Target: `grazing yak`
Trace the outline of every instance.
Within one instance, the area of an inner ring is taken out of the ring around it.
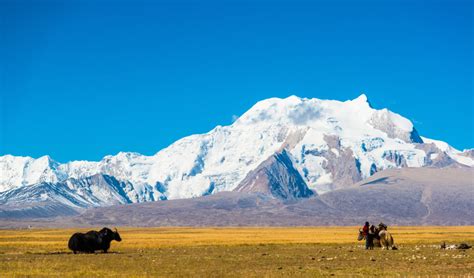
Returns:
[[[108,228],[104,228],[98,232],[96,231],[90,231],[86,233],[77,233],[73,234],[69,240],[68,245],[69,249],[73,251],[74,255],[78,252],[93,253],[97,250],[103,250],[104,253],[106,253],[110,247],[110,243],[112,240],[121,241],[121,238],[117,230],[113,231]]]

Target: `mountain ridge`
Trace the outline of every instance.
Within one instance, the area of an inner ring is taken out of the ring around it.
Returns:
[[[35,215],[22,216],[18,213],[14,216],[6,217],[0,205],[0,228],[20,228],[30,225],[34,227],[88,227],[110,225],[138,227],[157,226],[292,226],[345,225],[360,225],[366,221],[377,223],[381,221],[392,225],[474,225],[474,217],[471,213],[474,209],[474,188],[472,182],[474,175],[474,169],[467,167],[455,168],[405,168],[384,170],[357,184],[323,194],[301,199],[298,201],[273,198],[267,194],[242,192],[225,192],[189,199],[179,199],[162,202],[131,203],[129,204],[90,208],[74,214],[64,214],[54,218],[39,218]]]
[[[218,126],[207,133],[188,136],[181,139],[151,156],[145,156],[138,153],[120,152],[116,155],[109,155],[98,161],[73,161],[61,164],[46,156],[37,159],[7,155],[0,157],[0,200],[5,204],[13,202],[11,194],[15,189],[45,183],[53,185],[74,181],[96,189],[93,194],[99,196],[98,201],[90,202],[88,206],[109,205],[107,192],[114,192],[114,181],[103,188],[87,181],[96,174],[111,177],[121,184],[122,190],[115,200],[123,204],[127,200],[133,203],[197,197],[236,189],[250,173],[265,161],[283,150],[292,162],[292,166],[308,189],[318,195],[347,187],[385,169],[408,167],[419,167],[474,166],[472,151],[460,152],[444,142],[420,136],[411,121],[387,109],[374,109],[364,94],[353,100],[343,101],[300,98],[294,95],[284,99],[274,98],[263,100],[257,103],[229,126]],[[28,201],[36,201],[33,196]]]

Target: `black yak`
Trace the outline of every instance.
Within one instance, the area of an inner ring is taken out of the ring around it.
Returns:
[[[110,247],[110,243],[112,240],[121,241],[121,238],[116,228],[115,232],[105,227],[98,232],[96,231],[90,231],[86,233],[77,233],[73,234],[69,240],[68,245],[69,249],[73,251],[75,255],[78,252],[93,253],[97,250],[103,250],[104,253],[106,253]]]

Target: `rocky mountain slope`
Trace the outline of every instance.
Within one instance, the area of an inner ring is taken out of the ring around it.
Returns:
[[[339,189],[320,195],[298,200],[284,200],[260,193],[226,192],[190,199],[185,199],[91,208],[79,215],[49,219],[39,219],[0,218],[0,227],[23,227],[27,225],[52,227],[91,226],[113,225],[118,226],[288,226],[335,225],[360,225],[366,221],[377,223],[381,221],[390,225],[474,225],[474,188],[473,184],[474,168],[451,168],[413,168],[391,169],[376,173],[372,177],[348,188]]]
[[[296,199],[301,198],[306,198],[311,196],[315,193],[310,190],[298,171],[294,167],[293,163],[288,153],[284,150],[273,155],[262,163],[255,169],[249,172],[245,179],[234,189],[234,191],[252,193],[261,193],[275,197],[284,200]]]

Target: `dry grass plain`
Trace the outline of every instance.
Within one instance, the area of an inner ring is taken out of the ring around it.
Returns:
[[[358,227],[249,228],[119,228],[123,242],[112,242],[110,253],[83,254],[73,255],[67,248],[67,240],[74,231],[85,231],[89,229],[44,229],[22,230],[0,230],[0,277],[33,276],[89,277],[96,276],[111,276],[134,277],[153,276],[236,277],[272,277],[365,276],[459,276],[470,277],[474,276],[473,250],[440,250],[440,242],[453,243],[465,242],[474,244],[474,226],[462,226],[460,227],[389,227],[399,248],[397,251],[376,250],[370,251],[363,250],[362,243],[356,241]]]

